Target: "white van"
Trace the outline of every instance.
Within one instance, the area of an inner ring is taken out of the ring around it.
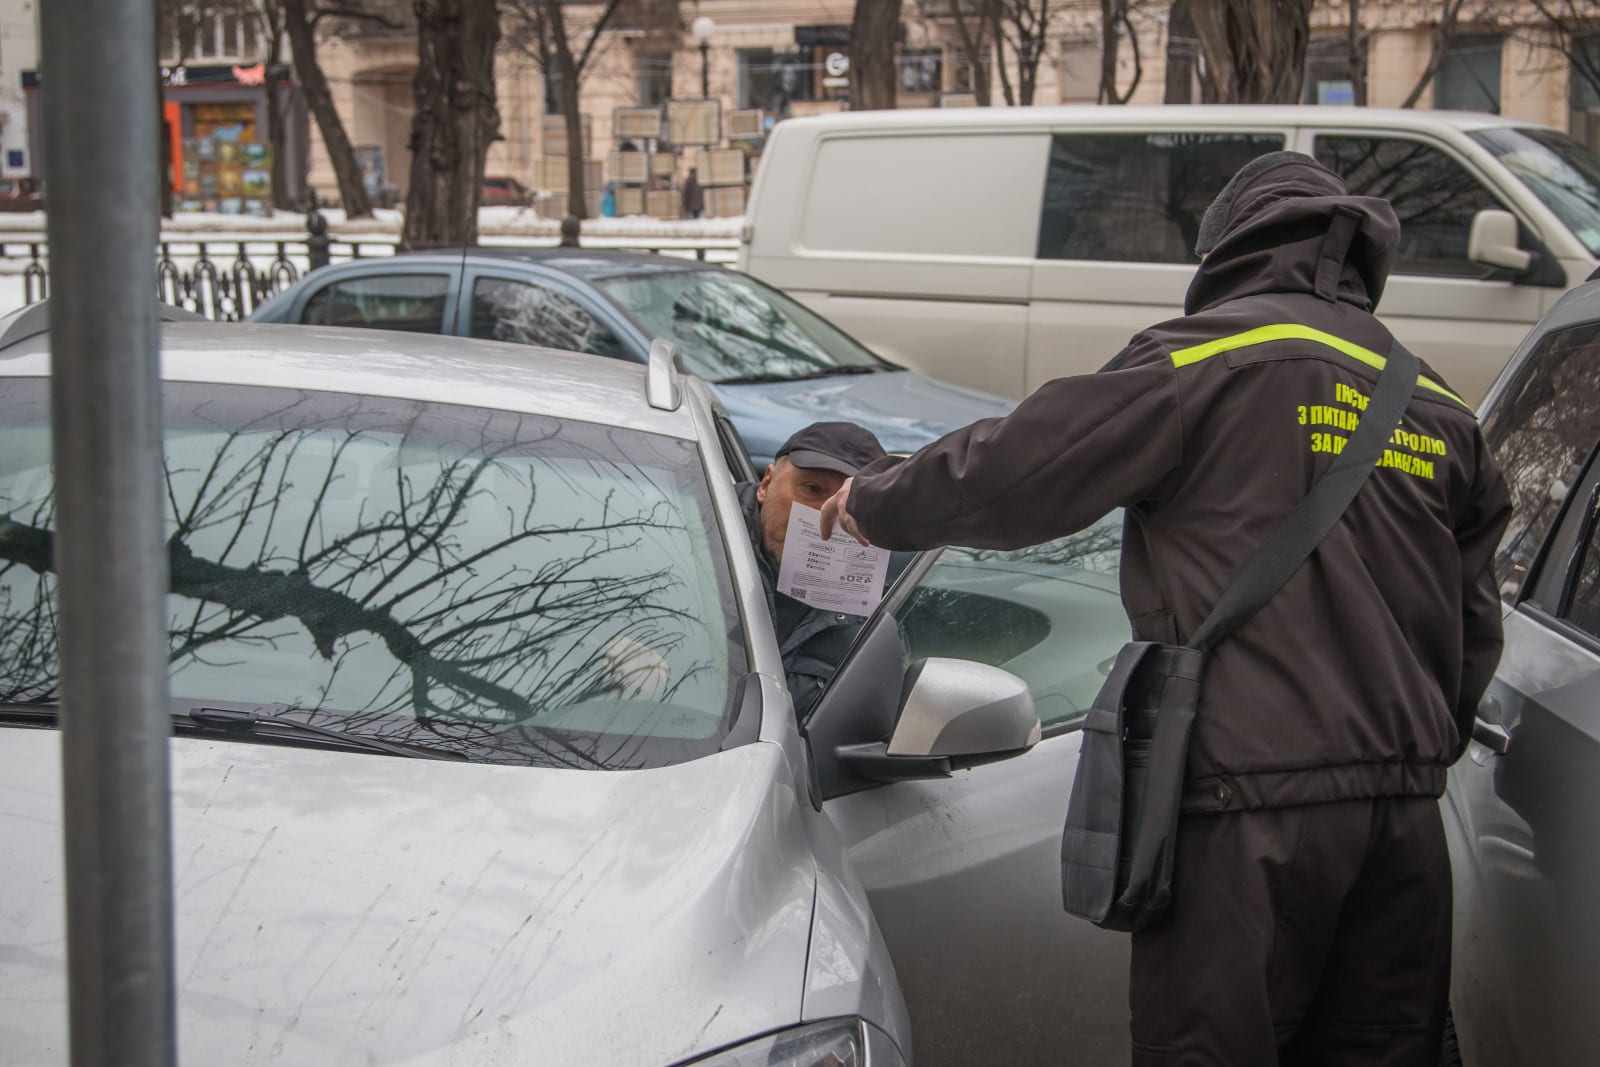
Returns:
[[[1386,324],[1475,404],[1521,339],[1561,295],[1594,271],[1600,251],[1600,160],[1557,130],[1494,116],[1455,112],[1313,107],[1174,106],[961,109],[857,112],[791,120],[776,126],[754,186],[738,266],[799,298],[888,358],[940,378],[1017,398],[1056,376],[1098,370],[1142,327],[1179,314],[1193,271],[1195,234],[1206,206],[1238,167],[1257,154],[1287,148],[1311,154],[1343,175],[1354,192],[1391,199],[1404,225],[1399,259],[1378,310]]]

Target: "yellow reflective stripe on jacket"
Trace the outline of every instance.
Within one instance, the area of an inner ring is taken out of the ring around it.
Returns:
[[[1312,341],[1325,345],[1380,371],[1386,366],[1386,358],[1362,346],[1312,327],[1296,324],[1273,324],[1171,352],[1171,358],[1175,367],[1180,368],[1225,352],[1273,341],[1294,339]],[[1418,384],[1468,407],[1460,397],[1427,377],[1419,377]]]

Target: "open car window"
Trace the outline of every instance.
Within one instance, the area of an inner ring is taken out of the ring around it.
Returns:
[[[1118,577],[1123,519],[1119,511],[1077,534],[1015,552],[946,548],[893,611],[908,663],[933,656],[975,660],[1008,670],[1030,685],[1042,726],[1063,728],[1076,723],[1087,713],[1118,651],[1130,639],[1130,627],[1120,599]]]
[[[172,693],[179,704],[270,707],[274,714],[381,740],[414,744],[484,762],[631,769],[678,762],[717,750],[728,734],[731,681],[744,671],[729,576],[695,443],[572,420],[443,404],[284,389],[168,383],[165,391],[165,482],[172,590],[168,603]],[[47,381],[13,378],[0,389],[0,702],[47,703],[59,699],[54,577],[48,552],[54,524]]]

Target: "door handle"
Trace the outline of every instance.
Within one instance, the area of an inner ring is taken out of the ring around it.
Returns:
[[[1476,718],[1473,725],[1472,736],[1473,740],[1478,742],[1497,754],[1505,754],[1508,750],[1510,743],[1510,735],[1503,727],[1497,724],[1488,722],[1481,718]]]

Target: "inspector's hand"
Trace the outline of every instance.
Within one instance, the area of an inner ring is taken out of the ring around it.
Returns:
[[[824,540],[830,539],[836,525],[864,546],[869,544],[846,507],[854,478],[848,478],[839,490],[825,502],[821,510],[820,525],[820,533]]]

